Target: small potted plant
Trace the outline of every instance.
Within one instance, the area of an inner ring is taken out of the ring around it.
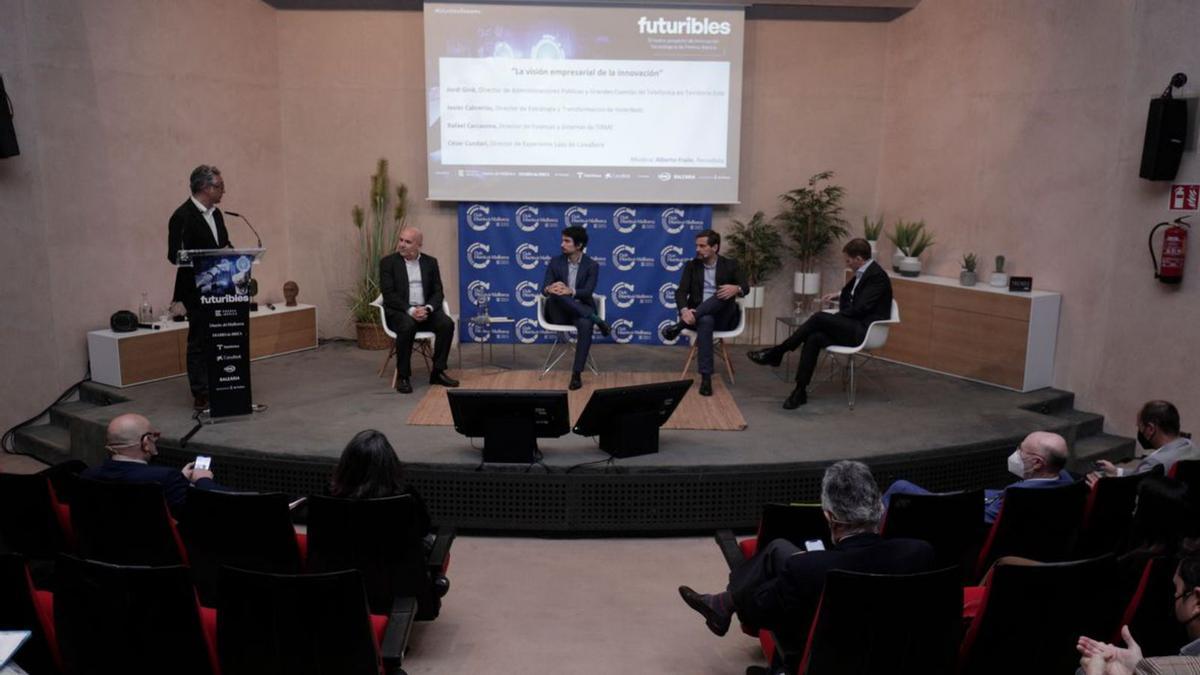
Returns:
[[[966,253],[962,259],[962,270],[959,277],[960,285],[969,287],[976,285],[977,281],[976,269],[978,260],[976,254],[972,253]]]
[[[925,221],[917,221],[914,225],[914,233],[912,241],[904,251],[906,255],[899,263],[900,275],[907,277],[916,277],[920,275],[922,266],[919,256],[935,242],[933,236],[925,230]]]
[[[763,307],[764,285],[782,266],[781,251],[783,244],[779,230],[766,220],[763,211],[757,211],[748,222],[732,220],[733,227],[726,235],[731,257],[737,260],[741,270],[745,275],[750,288],[745,300],[745,308],[759,308]]]
[[[1008,283],[1008,275],[1004,272],[1005,258],[1002,254],[995,257],[995,270],[990,277],[990,286],[1001,288],[1007,287]]]
[[[875,258],[877,251],[877,243],[884,226],[884,221],[882,217],[874,221],[865,216],[863,217],[864,237],[868,242],[870,246],[872,258]]]
[[[892,231],[886,235],[894,246],[894,250],[892,258],[892,266],[893,272],[898,273],[900,272],[899,264],[906,255],[905,251],[911,246],[915,233],[915,223],[908,223],[903,220],[897,220]]]

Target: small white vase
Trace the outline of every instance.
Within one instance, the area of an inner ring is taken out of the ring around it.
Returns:
[[[900,261],[906,257],[904,253],[898,249],[893,253],[892,260],[892,268],[894,272],[900,272]]]
[[[1007,273],[995,272],[991,274],[989,284],[994,287],[1005,288],[1008,286],[1008,277]]]
[[[867,240],[870,247],[871,255],[872,259],[876,258],[877,250],[877,240]]]
[[[757,309],[762,308],[764,296],[764,286],[753,286],[749,288],[749,293],[745,296],[743,306],[748,309]]]
[[[916,277],[920,275],[921,269],[921,262],[919,258],[910,256],[904,256],[899,263],[899,272],[901,276],[908,277]]]
[[[820,293],[821,277],[820,273],[806,273],[797,271],[794,277],[794,293],[798,295],[813,295]]]

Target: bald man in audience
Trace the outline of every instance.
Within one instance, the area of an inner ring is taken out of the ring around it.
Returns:
[[[1020,479],[1003,490],[990,489],[985,491],[985,506],[984,519],[987,524],[993,524],[1001,509],[1005,490],[1012,487],[1029,488],[1042,488],[1057,487],[1074,483],[1074,478],[1064,469],[1070,454],[1065,439],[1057,433],[1039,431],[1029,434],[1007,458],[1008,471]],[[932,494],[927,490],[906,480],[898,480],[892,484],[884,494],[883,501],[886,508],[890,503],[891,496],[895,494]]]
[[[197,469],[190,462],[181,470],[169,467],[149,465],[149,461],[158,454],[156,443],[161,434],[145,416],[130,413],[121,415],[113,419],[107,427],[105,448],[109,453],[109,457],[102,465],[89,468],[82,473],[83,477],[104,481],[134,483],[156,483],[162,486],[164,497],[174,512],[185,503],[189,484],[204,489],[224,489],[213,481],[213,473],[205,469]]]

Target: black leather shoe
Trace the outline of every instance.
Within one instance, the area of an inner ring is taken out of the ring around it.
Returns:
[[[193,409],[197,411],[202,411],[209,408],[209,399],[207,393],[200,393],[194,395]]]
[[[571,390],[579,390],[582,386],[581,377],[581,373],[572,373],[568,387]]]
[[[805,388],[801,386],[797,386],[789,395],[782,405],[783,409],[791,410],[807,403],[807,396]]]
[[[445,597],[450,589],[450,581],[445,575],[439,575],[433,578],[432,583],[435,595],[439,598]]]
[[[711,376],[704,375],[706,376],[702,376],[701,383],[699,389],[699,394],[702,396],[708,397],[712,396],[713,389]]]
[[[704,601],[701,595],[689,587],[681,585],[678,590],[685,603],[691,608],[705,617],[707,628],[717,636],[725,636],[731,624],[731,615],[723,615]]]
[[[761,349],[763,350],[751,351],[747,353],[748,358],[756,364],[777,367],[782,363],[782,354],[777,352],[773,349]]]
[[[396,391],[405,394],[413,393],[413,388],[408,377],[401,376],[397,378]]]
[[[602,336],[607,337],[611,334],[611,328],[609,324],[602,319],[595,322],[596,329],[598,329]]]
[[[444,371],[437,370],[430,374],[430,385],[441,385],[448,388],[458,387],[460,382],[448,376]]]
[[[663,328],[660,332],[661,337],[666,341],[672,341],[678,338],[684,327],[683,323],[674,323]]]

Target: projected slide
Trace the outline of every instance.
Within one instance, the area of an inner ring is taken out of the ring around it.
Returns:
[[[500,201],[732,203],[737,201],[742,47],[742,12],[726,10],[425,4],[429,190],[431,199]]]

